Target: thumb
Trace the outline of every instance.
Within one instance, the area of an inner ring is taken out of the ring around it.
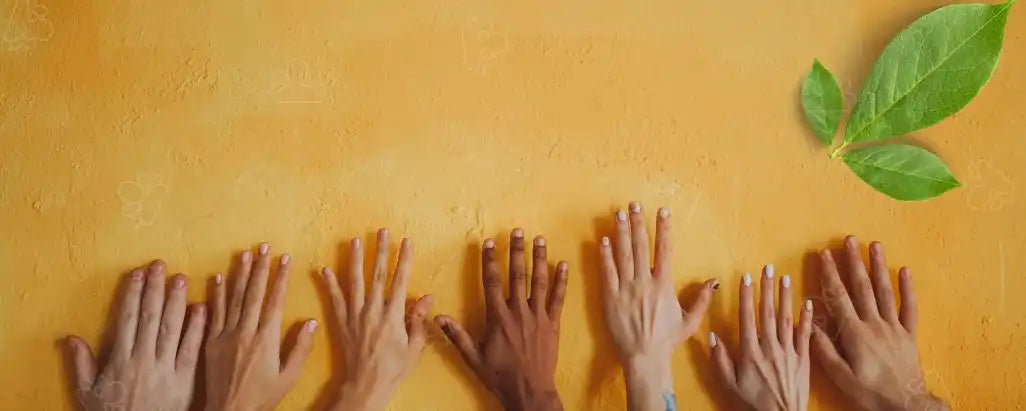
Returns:
[[[305,362],[312,348],[314,334],[317,328],[318,323],[315,319],[311,319],[303,323],[301,328],[297,334],[295,344],[286,356],[281,372],[282,377],[286,379],[287,385],[291,387],[298,379],[305,364]]]
[[[410,362],[414,362],[419,356],[425,345],[426,339],[426,331],[425,322],[433,302],[433,297],[430,295],[426,295],[419,298],[413,307],[407,317],[407,331],[409,336]]]
[[[857,386],[857,382],[853,372],[845,360],[839,353],[834,344],[823,330],[818,325],[812,324],[813,330],[811,341],[812,354],[818,361],[834,384],[839,387],[842,391],[847,392],[847,388]]]
[[[717,279],[710,279],[703,284],[694,302],[686,309],[682,311],[684,322],[684,326],[681,340],[685,340],[691,337],[699,328],[712,299],[713,292],[720,287]]]
[[[440,315],[435,317],[435,322],[443,331],[447,337],[458,350],[465,363],[476,373],[481,368],[481,358],[472,339],[469,335],[452,317],[445,315]]]
[[[86,392],[91,390],[95,382],[97,374],[97,367],[95,358],[88,344],[78,336],[69,336],[65,343],[67,347],[73,370],[72,375],[76,390],[80,392]]]

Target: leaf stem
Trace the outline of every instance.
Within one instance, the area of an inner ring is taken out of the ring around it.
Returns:
[[[830,158],[833,159],[837,158],[840,154],[841,151],[848,146],[848,142],[844,142],[830,153]]]

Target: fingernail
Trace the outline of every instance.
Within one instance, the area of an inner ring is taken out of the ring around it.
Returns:
[[[241,257],[243,263],[249,263],[251,260],[251,254],[249,250],[243,252]]]
[[[305,327],[307,332],[313,334],[316,329],[319,323],[315,320],[310,320],[306,323],[306,327]]]
[[[184,287],[185,285],[185,280],[181,278],[177,278],[172,281],[172,287],[176,289],[180,289]]]
[[[135,281],[141,280],[143,276],[143,272],[142,271],[137,269],[138,270],[133,270],[131,273],[131,279]]]
[[[568,263],[564,261],[562,261],[558,264],[557,269],[560,270],[559,276],[566,276],[566,271],[568,268]]]
[[[745,273],[743,277],[743,283],[745,287],[746,287],[750,286],[752,281],[749,273]]]
[[[544,238],[540,236],[536,238],[534,242],[536,246],[542,247],[546,245],[546,242]]]
[[[280,260],[282,265],[288,264],[290,261],[290,256],[287,254],[283,254]]]
[[[494,240],[490,238],[484,241],[483,247],[487,249],[494,248],[495,244]]]
[[[520,228],[515,228],[512,232],[512,236],[515,238],[522,238],[524,235],[524,233],[522,229]]]
[[[661,207],[658,211],[658,215],[664,219],[669,217],[669,211],[667,208],[663,207]]]
[[[714,332],[710,332],[709,335],[709,343],[711,348],[713,348],[717,346],[717,340],[716,336]]]
[[[790,286],[790,279],[789,275],[783,275],[781,279],[781,283],[782,287],[787,288],[791,287]]]
[[[389,234],[389,230],[386,228],[381,228],[380,230],[379,228],[378,234],[381,236],[386,236]]]
[[[359,248],[361,245],[361,240],[358,238],[353,238],[351,242],[351,246],[354,248]]]
[[[627,218],[627,214],[623,211],[621,210],[617,212],[616,217],[617,221],[622,222],[626,222]]]
[[[197,304],[194,309],[194,313],[195,315],[199,315],[201,316],[205,314],[206,307],[202,304]]]
[[[149,265],[149,269],[154,272],[158,274],[162,274],[165,268],[163,262],[160,260],[155,260]]]
[[[630,211],[633,213],[640,213],[641,211],[641,205],[637,202],[631,202],[629,206]]]
[[[852,246],[857,245],[857,238],[853,235],[848,235],[845,240],[847,244],[852,245]]]
[[[269,248],[269,244],[265,242],[266,243],[261,243],[259,246],[259,253],[262,255],[266,255],[268,252]]]
[[[327,267],[323,267],[321,271],[323,277],[326,279],[330,278],[331,274],[331,272],[329,268]]]
[[[804,304],[804,310],[808,312],[812,312],[813,310],[813,304],[811,300],[809,299],[807,299]]]
[[[610,242],[609,238],[604,236],[601,240],[601,244],[606,247],[610,246]]]
[[[221,273],[217,273],[215,276],[215,282],[217,285],[221,285],[223,282],[223,276]]]
[[[718,279],[715,279],[712,284],[712,286],[711,286],[713,290],[718,290],[720,287],[720,283]]]
[[[775,273],[775,269],[773,265],[768,263],[765,267],[765,275],[767,279],[771,279],[773,278]]]

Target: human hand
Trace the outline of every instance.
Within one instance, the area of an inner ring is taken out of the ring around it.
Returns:
[[[435,320],[459,351],[464,361],[487,387],[498,396],[503,407],[509,411],[557,411],[563,409],[554,382],[554,374],[557,361],[560,316],[565,294],[568,266],[565,261],[558,262],[554,279],[550,279],[545,238],[538,236],[534,241],[530,297],[526,291],[527,271],[525,256],[523,230],[517,228],[511,234],[509,266],[510,296],[508,300],[504,299],[499,264],[496,258],[494,239],[485,240],[482,252],[482,268],[487,316],[484,340],[479,346],[454,319],[446,315],[438,315]]]
[[[824,294],[828,311],[837,324],[838,343],[833,342],[819,326],[814,326],[812,350],[830,378],[850,400],[867,410],[938,411],[950,409],[942,401],[928,392],[924,381],[915,339],[916,301],[908,268],[902,267],[899,272],[900,311],[896,306],[889,273],[880,243],[870,243],[870,273],[865,269],[855,236],[849,236],[844,240],[849,267],[848,287],[842,281],[831,252],[827,250],[821,252]]]
[[[287,355],[284,362],[280,360],[280,349],[282,314],[286,294],[290,257],[285,253],[279,260],[277,276],[267,300],[266,307],[263,306],[271,262],[268,243],[261,243],[255,263],[251,251],[244,251],[233,271],[231,297],[227,296],[226,283],[221,273],[216,276],[214,294],[209,304],[212,315],[205,350],[207,411],[242,411],[273,410],[298,379],[307,356],[311,350],[313,334],[317,325],[316,320],[307,320],[298,334],[295,345]]]
[[[630,213],[618,211],[615,218],[617,233],[615,244],[607,237],[602,238],[600,247],[605,277],[604,297],[606,320],[620,355],[628,388],[628,409],[633,410],[664,410],[676,407],[670,359],[673,350],[697,331],[715,289],[720,286],[717,280],[707,280],[690,310],[683,310],[674,291],[671,268],[672,245],[668,210],[662,207],[658,212],[655,241],[654,266],[650,262],[649,238],[641,205],[633,201],[629,207]]]
[[[113,409],[129,411],[184,411],[189,408],[195,384],[195,370],[205,322],[205,312],[202,305],[193,306],[183,336],[182,327],[186,310],[186,278],[180,274],[173,276],[170,290],[165,298],[166,265],[158,259],[147,267],[135,269],[131,272],[121,305],[115,339],[108,361],[98,373],[98,364],[87,343],[77,336],[70,336],[66,342],[73,364],[73,374],[76,384],[76,397],[82,409],[89,411],[104,411]]]
[[[803,305],[797,330],[793,325],[790,276],[782,276],[779,291],[779,314],[774,313],[774,267],[768,264],[764,269],[761,281],[760,311],[761,335],[756,332],[752,283],[751,276],[746,273],[740,283],[739,304],[739,321],[741,354],[737,365],[733,362],[724,344],[711,332],[709,337],[712,354],[719,372],[726,385],[752,409],[760,411],[803,411],[807,409],[809,396],[809,343],[812,321],[812,302],[807,300]]]
[[[410,314],[406,316],[406,285],[412,269],[412,245],[409,239],[402,239],[396,269],[392,279],[391,292],[387,300],[383,298],[389,265],[389,248],[388,231],[382,228],[378,231],[376,255],[369,299],[365,301],[363,270],[364,251],[358,238],[352,240],[348,272],[349,292],[344,294],[333,271],[326,267],[321,271],[331,298],[335,316],[340,328],[339,343],[344,353],[347,380],[340,389],[336,410],[357,411],[383,410],[401,381],[411,372],[425,345],[426,332],[425,321],[432,302],[431,295],[422,296],[412,307]]]

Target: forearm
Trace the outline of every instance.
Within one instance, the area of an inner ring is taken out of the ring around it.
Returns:
[[[673,381],[671,368],[668,359],[660,360],[640,358],[635,358],[624,364],[624,374],[627,390],[628,411],[667,411],[676,410],[676,399],[673,392]]]
[[[561,401],[555,388],[552,384],[545,384],[542,386],[533,386],[529,383],[525,382],[520,384],[513,384],[513,387],[508,387],[499,394],[500,400],[505,411],[562,411],[563,407]]]
[[[394,390],[388,387],[374,386],[352,382],[348,382],[341,388],[336,401],[329,411],[382,411],[386,409],[391,398],[391,394]]]

